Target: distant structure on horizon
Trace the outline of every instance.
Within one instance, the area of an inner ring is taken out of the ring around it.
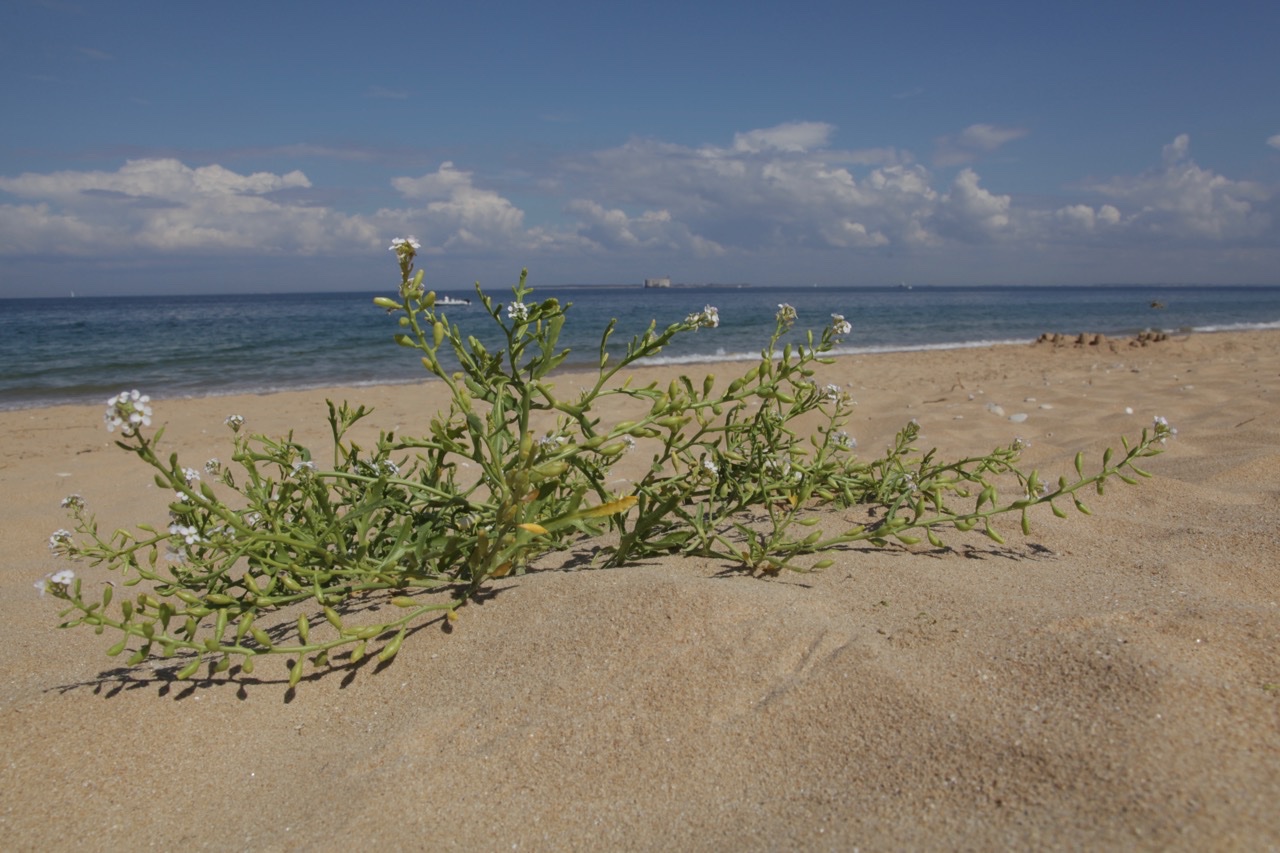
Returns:
[[[669,276],[665,277],[653,278],[646,278],[644,281],[644,288],[671,288],[671,280]]]

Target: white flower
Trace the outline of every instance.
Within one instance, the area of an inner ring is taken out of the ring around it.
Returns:
[[[243,425],[245,421],[243,416],[236,414],[232,414],[225,419],[224,423],[231,428],[234,432],[238,432]]]
[[[400,252],[403,251],[416,251],[421,245],[417,238],[413,236],[394,238],[387,250]]]
[[[777,324],[786,328],[790,328],[796,320],[798,315],[795,308],[791,305],[787,303],[782,303],[778,305],[776,317]]]
[[[825,386],[822,397],[822,401],[830,403],[839,403],[843,400],[845,395],[843,391],[838,385],[833,384],[829,384]]]
[[[186,545],[191,546],[204,540],[196,527],[187,525],[173,524],[169,526],[169,533],[173,536],[182,538]]]
[[[717,328],[719,324],[719,314],[717,308],[707,304],[701,312],[693,313],[687,316],[685,322],[700,328],[704,327],[709,328]]]
[[[1164,444],[1168,438],[1177,436],[1177,429],[1171,426],[1166,418],[1162,416],[1156,416],[1153,421],[1153,426],[1156,437],[1158,437],[1161,443]]]
[[[65,509],[83,509],[85,506],[85,500],[80,494],[73,494],[64,498],[61,502],[61,507]]]
[[[626,446],[625,452],[628,453],[632,451],[636,445],[636,440],[629,434],[623,436],[623,441]]]
[[[304,461],[296,461],[292,463],[292,469],[295,474],[304,475],[317,471],[317,467],[314,461],[306,460]]]
[[[856,440],[845,431],[841,430],[833,434],[833,440],[837,446],[848,450],[852,450],[856,448],[857,444]]]
[[[846,321],[843,315],[833,313],[831,316],[831,332],[833,337],[840,337],[845,336],[851,333],[852,327],[850,323]]]
[[[54,586],[61,586],[62,590],[52,590],[56,594],[61,593],[65,594],[67,589],[71,586],[75,579],[74,570],[64,569],[46,575],[35,583],[34,586],[42,596]]]
[[[528,319],[529,313],[529,309],[528,305],[518,302],[508,304],[507,309],[508,316],[514,323],[523,323]]]
[[[150,426],[152,410],[148,404],[150,400],[149,395],[142,395],[137,389],[127,392],[123,392],[109,399],[104,417],[108,432],[114,432],[118,426],[123,436],[129,437],[135,435],[141,426]]]
[[[718,467],[711,458],[703,456],[701,463],[702,468],[713,476],[713,477],[718,476]]]
[[[182,469],[183,476],[189,488],[197,482],[201,480],[200,472],[193,468],[186,467]]]
[[[221,470],[221,463],[219,459],[215,458],[211,458],[204,463],[204,471],[212,476],[217,476]]]
[[[70,530],[62,529],[57,529],[49,538],[49,546],[51,550],[56,553],[60,553],[66,551],[71,544],[73,535]]]

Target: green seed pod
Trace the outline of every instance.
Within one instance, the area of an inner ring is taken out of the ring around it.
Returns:
[[[272,649],[272,643],[269,636],[262,630],[256,627],[251,627],[250,632],[254,639],[263,649],[268,650]]]
[[[342,624],[339,616],[336,611],[326,605],[323,609],[326,620],[336,629],[340,631],[342,630]]]
[[[394,657],[398,651],[405,637],[405,629],[402,628],[396,635],[381,651],[378,656],[378,661],[384,663]]]
[[[309,623],[305,614],[301,614],[298,618],[297,623],[297,627],[298,633],[303,644],[308,643],[309,633]]]
[[[183,667],[177,672],[176,677],[179,680],[187,680],[197,671],[201,664],[201,660],[197,658]]]
[[[433,340],[434,346],[438,348],[441,344],[445,335],[445,328],[443,323],[437,320],[433,324]]]
[[[366,641],[361,640],[355,646],[350,655],[350,662],[353,664],[357,663],[364,658],[366,646]]]
[[[563,459],[552,462],[543,463],[533,468],[533,473],[542,479],[546,479],[558,477],[566,472],[569,468],[569,463]]]
[[[383,297],[375,297],[373,301],[375,305],[390,310],[397,310],[402,308],[401,304],[387,297]]]
[[[237,603],[235,599],[224,594],[218,593],[208,593],[205,597],[206,603],[223,607]]]
[[[106,653],[109,656],[113,657],[117,656],[124,651],[127,644],[127,634],[126,637],[122,638],[119,642],[109,648]]]
[[[300,655],[299,657],[291,668],[288,683],[288,687],[293,688],[298,684],[303,674],[304,660]]]
[[[243,661],[241,671],[245,674],[252,674],[255,668],[254,657],[252,656],[246,656]]]

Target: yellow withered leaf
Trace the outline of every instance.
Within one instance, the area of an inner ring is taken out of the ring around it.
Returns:
[[[548,530],[543,526],[536,523],[523,523],[518,525],[520,528],[537,535],[543,535],[548,533]]]
[[[578,518],[592,518],[608,516],[624,512],[628,510],[638,502],[638,498],[633,495],[573,514]]]

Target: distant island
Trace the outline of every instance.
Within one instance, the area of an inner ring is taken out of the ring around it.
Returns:
[[[719,288],[723,289],[727,288],[734,289],[751,287],[749,283],[705,283],[697,284],[677,283],[673,284],[670,277],[660,277],[658,278],[646,278],[643,283],[644,289],[699,288],[697,289]]]

